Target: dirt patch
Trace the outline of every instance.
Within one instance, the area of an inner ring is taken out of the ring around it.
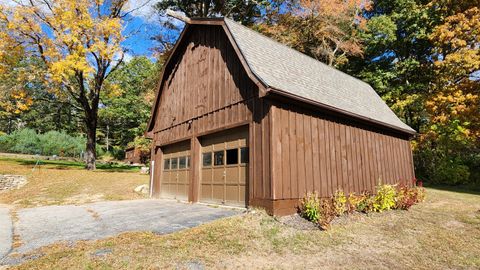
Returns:
[[[319,226],[316,224],[305,219],[298,214],[293,214],[293,215],[278,217],[278,221],[287,226],[293,228],[300,230],[318,230]]]
[[[367,216],[368,215],[364,213],[354,212],[350,214],[345,214],[341,216],[337,217],[332,220],[331,225],[346,225],[350,223],[355,222],[364,221]]]
[[[455,220],[451,220],[447,222],[443,225],[444,228],[451,229],[458,229],[463,228],[465,227],[463,223]]]

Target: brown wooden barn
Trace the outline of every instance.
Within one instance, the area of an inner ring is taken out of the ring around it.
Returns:
[[[134,164],[138,164],[142,163],[141,160],[141,151],[133,146],[129,147],[128,146],[125,150],[125,157],[124,161],[125,163]]]
[[[228,19],[192,19],[186,26],[165,65],[147,133],[154,139],[152,154],[152,192],[155,197],[231,205],[265,207],[271,214],[282,215],[295,212],[299,201],[307,192],[316,190],[321,196],[331,196],[338,188],[348,192],[372,191],[379,182],[409,184],[414,177],[412,155],[409,140],[415,132],[398,118],[369,85]]]

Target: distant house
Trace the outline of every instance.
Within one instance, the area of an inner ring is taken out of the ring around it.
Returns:
[[[137,149],[133,146],[129,147],[128,146],[125,150],[125,157],[124,161],[125,163],[134,164],[138,164],[142,163],[141,160],[141,153],[139,149]]]
[[[264,207],[272,214],[281,215],[295,212],[299,201],[307,192],[316,191],[323,197],[330,196],[338,189],[350,192],[373,191],[379,182],[410,184],[414,176],[410,138],[416,132],[400,120],[369,85],[228,19],[194,19],[187,24],[164,67],[147,133],[153,138],[152,161],[152,194],[157,197],[231,205]]]

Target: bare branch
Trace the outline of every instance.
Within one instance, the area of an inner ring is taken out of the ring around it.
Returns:
[[[146,6],[153,1],[151,0],[149,0],[147,1],[141,5],[135,8],[125,12],[125,13],[120,16],[122,18],[123,18],[136,11]]]
[[[171,9],[167,9],[166,11],[166,15],[174,18],[189,24],[191,23],[191,19],[188,17],[172,10]]]
[[[126,52],[122,51],[121,57],[119,61],[115,64],[105,76],[105,81],[109,76],[109,75],[117,69],[118,69],[118,68],[123,62],[124,57],[125,53]]]

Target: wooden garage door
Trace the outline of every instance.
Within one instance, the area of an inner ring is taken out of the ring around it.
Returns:
[[[188,200],[189,187],[190,149],[189,142],[181,143],[164,147],[163,152],[163,172],[161,177],[160,198],[166,198],[182,200]]]
[[[245,206],[246,197],[247,195],[246,190],[248,178],[248,129],[242,128],[240,129],[234,129],[215,135],[206,137],[201,139],[202,147],[202,170],[200,190],[200,201],[217,203],[231,205]]]

